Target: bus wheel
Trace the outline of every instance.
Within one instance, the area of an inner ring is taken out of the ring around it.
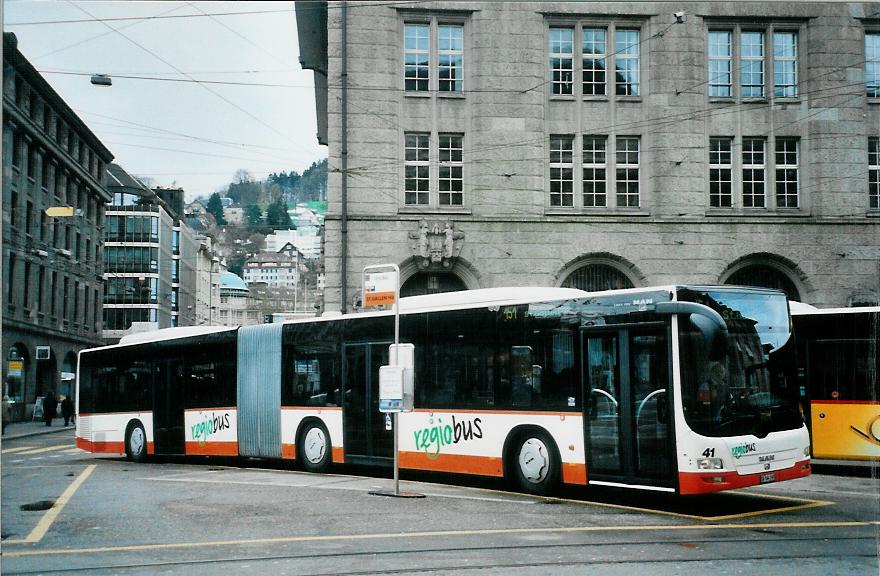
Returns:
[[[125,444],[126,455],[129,460],[136,462],[144,462],[147,457],[147,441],[145,432],[143,426],[138,422],[133,422],[128,428],[126,433]]]
[[[521,435],[516,443],[517,449],[511,454],[514,458],[512,465],[516,482],[521,489],[527,493],[539,495],[546,495],[552,492],[558,485],[560,473],[559,459],[554,442],[547,433],[541,430],[529,430]]]
[[[297,448],[297,455],[307,472],[326,472],[330,465],[332,449],[329,434],[323,424],[316,421],[312,421],[305,424],[300,433]]]

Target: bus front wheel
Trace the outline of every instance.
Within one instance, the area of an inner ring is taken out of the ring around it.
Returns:
[[[297,457],[302,463],[306,471],[319,473],[328,471],[331,459],[332,448],[329,434],[323,424],[315,420],[304,425],[300,433],[297,448]]]
[[[143,426],[138,422],[134,422],[129,425],[126,433],[125,444],[126,455],[129,460],[136,462],[144,462],[147,457],[147,438]]]
[[[555,490],[559,482],[561,464],[555,444],[550,436],[542,430],[527,430],[519,436],[511,455],[513,459],[511,466],[516,483],[525,492],[538,495],[546,495]]]

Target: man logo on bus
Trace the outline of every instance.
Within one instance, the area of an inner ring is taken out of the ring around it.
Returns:
[[[749,453],[756,451],[756,443],[744,443],[740,445],[735,446],[731,449],[731,453],[734,458],[738,459],[743,456]]]

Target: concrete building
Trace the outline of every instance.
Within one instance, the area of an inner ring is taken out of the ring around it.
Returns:
[[[101,229],[104,225],[104,204],[110,197],[104,182],[104,167],[114,157],[18,50],[15,34],[3,33],[3,227],[3,294],[2,335],[4,360],[2,364],[4,391],[12,402],[12,419],[28,418],[36,399],[51,389],[57,394],[72,394],[77,351],[101,344],[102,242]]]
[[[187,326],[196,324],[196,264],[198,249],[195,235],[159,195],[116,164],[109,164],[107,171],[108,188],[112,196],[110,203],[106,206],[105,247],[104,342],[115,343],[126,333],[177,326]]]
[[[299,259],[300,253],[289,243],[285,246],[290,249],[277,252],[261,252],[252,256],[245,261],[243,270],[244,280],[248,285],[255,283],[263,283],[275,287],[296,288],[298,283],[300,263]]]
[[[877,303],[880,293],[880,28],[877,3],[795,2],[421,2],[368,6],[331,2],[296,2],[301,65],[315,71],[319,142],[329,145],[328,212],[325,223],[326,309],[350,309],[359,297],[362,267],[391,261],[401,267],[404,294],[507,285],[569,286],[594,289],[673,283],[734,283],[780,287],[796,298],[822,307]]]

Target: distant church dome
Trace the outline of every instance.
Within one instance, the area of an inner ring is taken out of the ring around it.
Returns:
[[[248,294],[248,289],[244,281],[237,275],[231,272],[225,271],[220,274],[220,288],[221,296],[246,297]]]

